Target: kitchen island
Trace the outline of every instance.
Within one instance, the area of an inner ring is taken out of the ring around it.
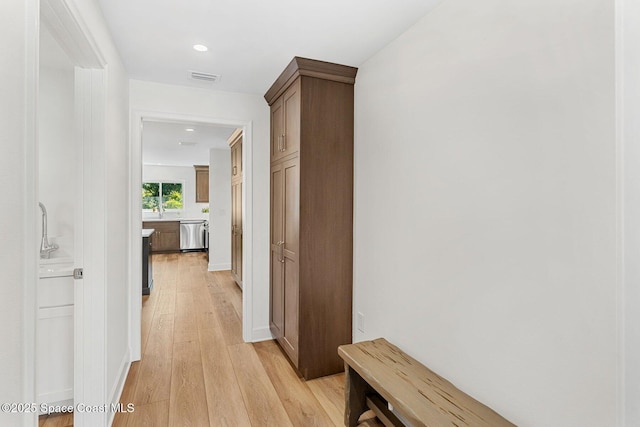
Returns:
[[[153,287],[153,279],[151,251],[152,242],[151,237],[154,233],[156,229],[150,228],[146,229],[142,228],[142,240],[143,238],[142,247],[142,295],[149,295]]]

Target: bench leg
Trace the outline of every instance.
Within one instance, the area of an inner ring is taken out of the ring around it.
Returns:
[[[345,392],[345,426],[350,427],[357,427],[359,417],[368,409],[366,403],[366,393],[369,388],[369,386],[356,371],[349,366],[345,364],[346,377]]]

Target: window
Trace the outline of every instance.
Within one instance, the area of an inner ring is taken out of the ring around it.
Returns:
[[[177,210],[183,208],[183,183],[167,182],[143,182],[142,187],[142,206],[143,210],[157,211],[161,201],[162,210]]]

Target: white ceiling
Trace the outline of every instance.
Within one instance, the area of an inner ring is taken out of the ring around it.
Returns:
[[[220,90],[264,94],[294,55],[338,63],[356,67],[403,32],[442,0],[326,0],[321,1],[299,0],[99,0],[113,37],[131,78],[172,84],[202,86]],[[194,82],[187,77],[189,70],[221,75],[219,82],[213,83]],[[193,44],[203,44],[209,47],[209,52],[199,53],[192,49]]]
[[[357,67],[435,7],[441,0],[325,0],[321,1],[299,0],[98,0],[129,75],[133,79],[263,95],[294,56],[299,56],[344,64]],[[143,164],[181,165],[208,164],[210,147],[223,148],[234,129],[200,124],[145,122],[143,130]],[[189,70],[221,75],[217,83],[196,82],[188,78]],[[193,44],[204,44],[210,48],[204,53],[194,51]],[[178,141],[198,142],[197,146],[179,146]],[[193,127],[196,132],[186,133],[185,127]]]
[[[166,165],[181,166],[208,165],[210,158],[210,148],[229,149],[227,142],[235,128],[230,127],[224,127],[200,123],[144,121],[142,137],[142,163],[146,165]],[[195,145],[179,144],[180,142],[195,143]],[[185,130],[189,128],[195,130],[191,132]]]

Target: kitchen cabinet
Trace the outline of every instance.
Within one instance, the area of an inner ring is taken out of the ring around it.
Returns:
[[[155,231],[150,238],[151,249],[151,253],[180,252],[180,221],[144,221],[142,228],[145,229],[155,229]]]
[[[196,190],[195,203],[209,203],[209,166],[203,165],[194,165],[195,173]]]
[[[270,330],[302,377],[309,379],[341,372],[345,366],[337,354],[338,345],[350,343],[352,334],[353,182],[353,88],[357,68],[295,57],[265,95],[271,111],[270,302]]]
[[[243,233],[242,210],[243,174],[242,169],[242,131],[238,130],[232,134],[229,140],[231,151],[231,217],[232,221],[231,228],[231,272],[232,276],[240,288],[242,288],[242,239]]]

